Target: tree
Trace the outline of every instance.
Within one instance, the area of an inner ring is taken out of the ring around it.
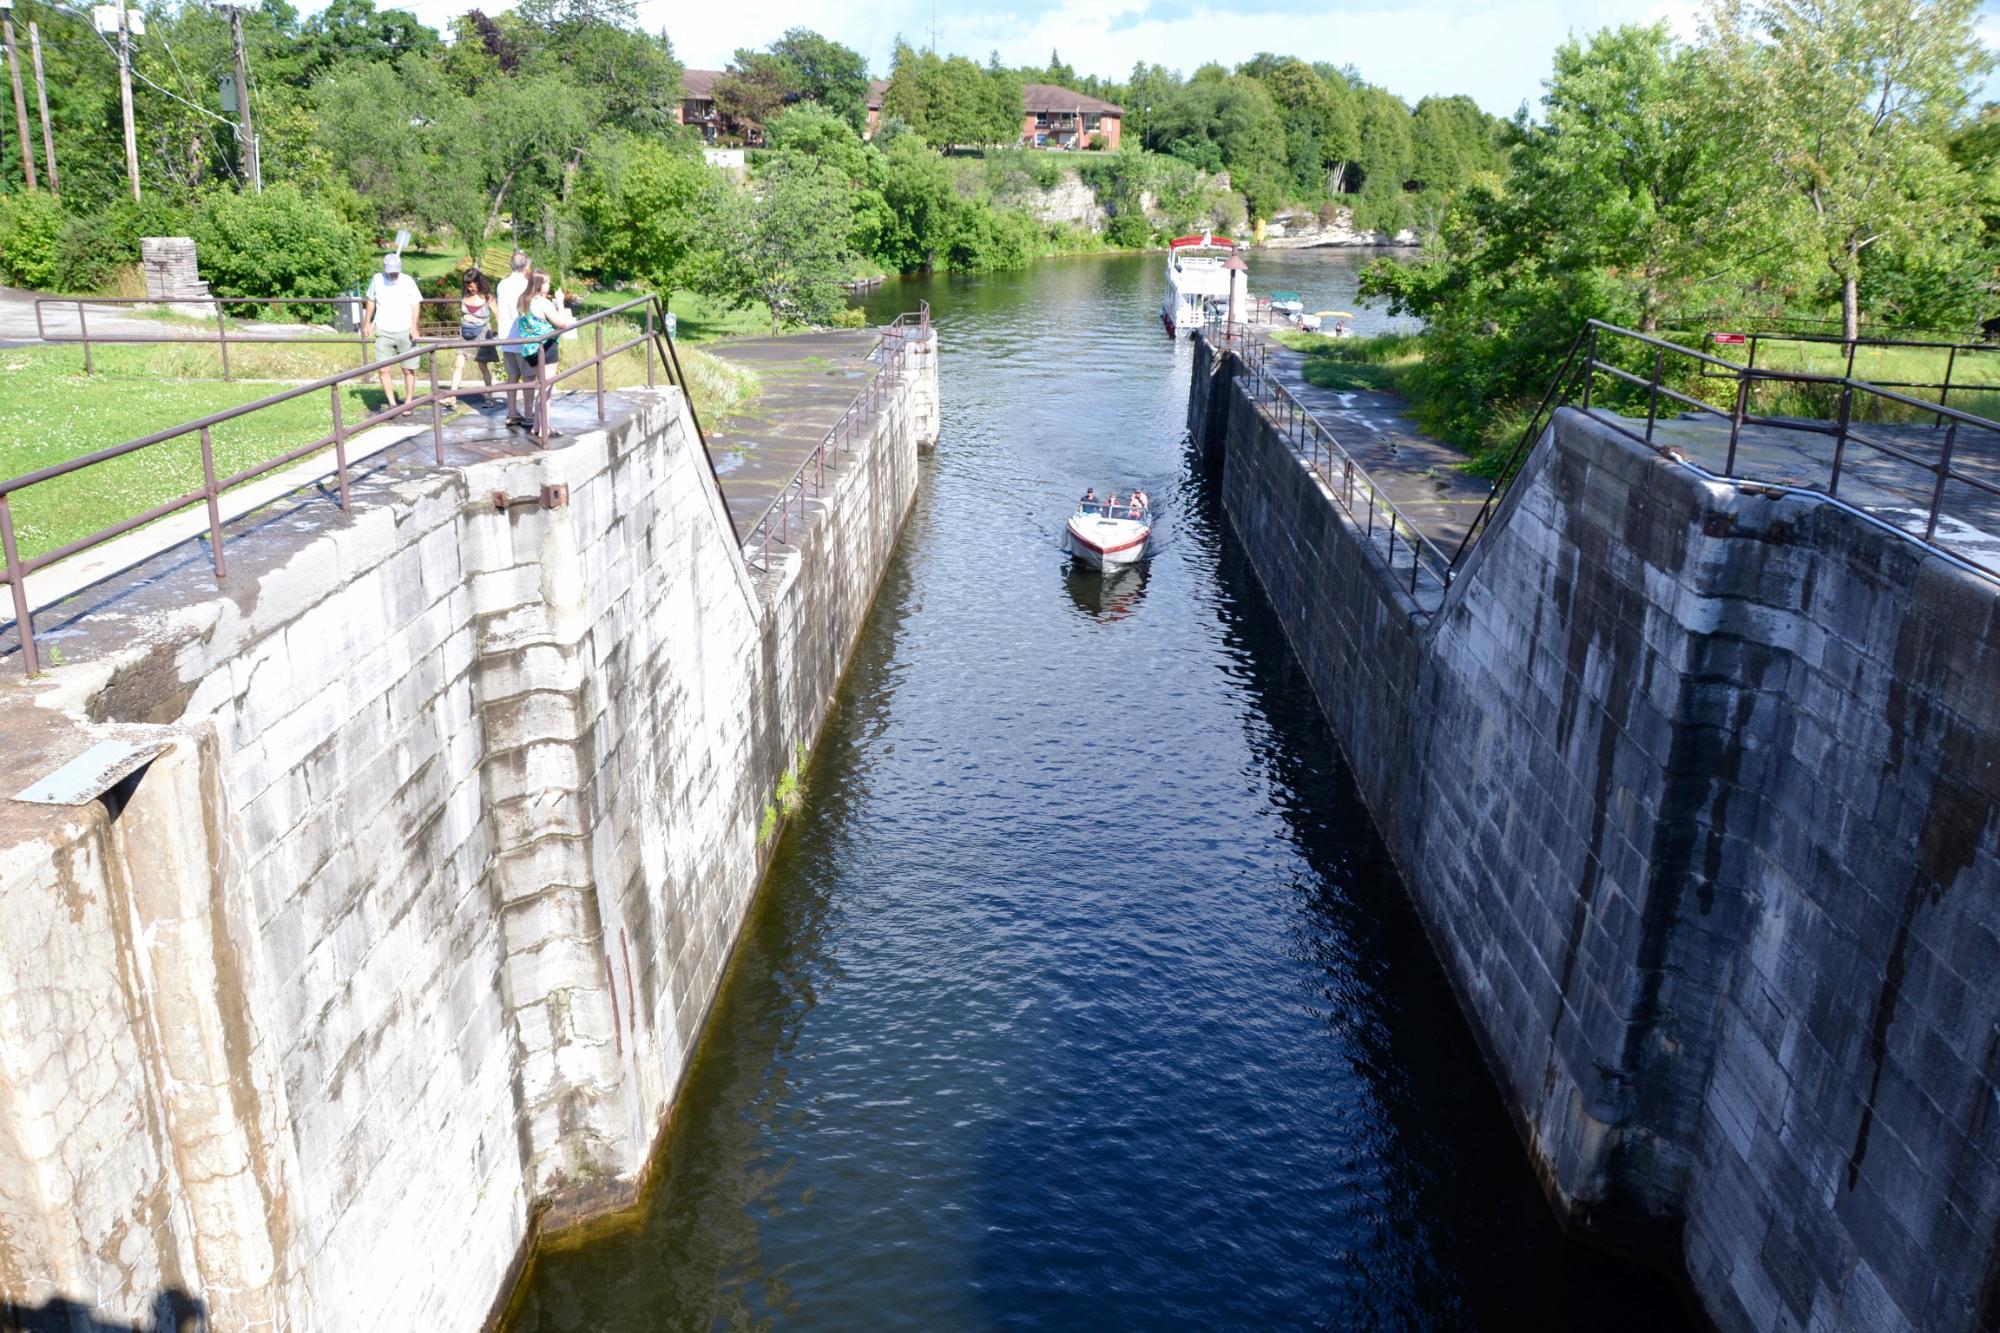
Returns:
[[[725,254],[710,287],[741,305],[760,300],[770,309],[774,334],[783,322],[828,323],[844,308],[843,282],[857,263],[845,222],[847,183],[836,171],[799,154],[778,153],[759,172],[756,193],[732,194],[724,216]]]
[[[857,132],[866,128],[866,103],[870,86],[866,60],[856,51],[803,27],[790,29],[769,48],[772,55],[786,62],[797,77],[799,94],[846,120]]]
[[[882,195],[890,221],[882,236],[878,257],[887,265],[905,273],[934,267],[952,232],[957,198],[951,166],[914,136],[903,136],[891,143],[884,155]]]
[[[916,50],[900,40],[895,47],[889,84],[884,96],[884,115],[902,118],[929,143],[937,147],[974,146],[1013,142],[1019,137],[1022,113],[1021,88],[1019,77],[1006,70],[985,70],[962,56],[942,58],[933,52]]]
[[[405,11],[396,9],[378,10],[374,0],[332,0],[304,26],[303,38],[309,77],[358,62],[373,61],[396,63],[409,54],[429,54],[439,46],[438,34]]]
[[[736,121],[761,127],[785,105],[801,96],[801,78],[798,71],[785,59],[776,55],[739,48],[724,76],[716,81],[712,91],[716,109],[723,116]]]
[[[1282,200],[1286,144],[1285,129],[1271,96],[1258,79],[1228,73],[1219,66],[1205,66],[1155,118],[1158,135],[1170,144],[1173,154],[1207,169],[1216,158],[1230,173],[1236,188],[1243,192],[1253,214],[1266,215]],[[1214,145],[1214,157],[1200,151],[1202,144]]]
[[[636,279],[655,293],[670,296],[674,290],[699,286],[714,263],[715,223],[724,211],[725,182],[688,142],[632,137],[603,144],[593,153],[578,192],[579,214],[585,227],[584,250],[592,267],[610,277]]]
[[[1712,13],[1713,38],[1739,122],[1756,128],[1758,154],[1800,208],[1798,231],[1838,283],[1844,338],[1858,336],[1860,287],[1868,256],[1879,244],[1910,246],[1956,225],[1969,188],[1943,145],[1946,133],[1966,104],[1969,86],[1993,64],[1976,35],[1979,0],[1760,0],[1723,0]]]

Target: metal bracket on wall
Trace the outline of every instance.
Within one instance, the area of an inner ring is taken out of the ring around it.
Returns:
[[[513,496],[504,491],[496,491],[492,493],[494,508],[503,512],[515,506],[536,505],[545,510],[567,508],[569,501],[569,488],[567,484],[556,483],[542,486],[537,495]]]

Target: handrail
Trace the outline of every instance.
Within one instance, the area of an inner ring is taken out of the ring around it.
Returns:
[[[410,351],[273,393],[256,400],[15,477],[0,479],[0,580],[9,586],[25,667],[31,676],[41,670],[25,582],[28,575],[167,515],[206,503],[213,564],[218,581],[227,575],[220,497],[231,488],[331,447],[334,452],[339,508],[351,513],[346,446],[356,433],[427,408],[436,464],[445,465],[444,414],[447,403],[468,395],[531,393],[538,403],[533,434],[536,449],[546,449],[550,435],[548,406],[555,387],[587,371],[595,371],[594,395],[597,420],[607,420],[604,366],[610,359],[635,348],[643,348],[647,387],[655,386],[655,353],[671,385],[681,389],[689,417],[718,490],[720,482],[682,371],[674,339],[666,332],[664,302],[649,293],[579,319],[568,330],[593,330],[593,355],[560,373],[516,384],[478,384],[459,389],[439,385],[436,356],[447,352],[519,347],[520,339],[427,340]],[[191,435],[200,437],[204,485],[31,558],[21,557],[11,510],[11,496],[25,489]],[[214,427],[321,392],[330,392],[332,432],[226,477],[217,475],[211,442]],[[428,391],[351,423],[343,420],[342,388],[399,367],[413,373],[410,361],[428,356]],[[606,347],[603,330],[612,319],[642,315],[640,332]]]
[[[81,344],[86,377],[95,373],[94,347],[108,345],[179,345],[212,346],[219,348],[223,381],[232,380],[231,346],[287,344],[302,345],[354,345],[366,363],[371,341],[359,332],[319,331],[320,326],[308,325],[301,331],[240,331],[244,326],[227,312],[230,306],[300,307],[360,307],[365,296],[239,298],[211,296],[198,297],[140,298],[73,296],[37,296],[33,302],[37,339],[48,344]],[[214,329],[163,324],[160,332],[93,333],[89,324],[90,307],[160,307],[212,305]],[[45,311],[75,309],[77,328],[75,333],[50,329]],[[420,297],[418,338],[422,339],[422,307],[456,306],[460,297]],[[455,330],[456,320],[446,321],[445,328]]]
[[[1409,592],[1414,600],[1418,595],[1421,577],[1427,573],[1440,590],[1448,588],[1453,576],[1453,561],[1407,515],[1387,492],[1285,385],[1269,372],[1264,341],[1237,334],[1235,325],[1223,325],[1223,335],[1253,377],[1249,387],[1253,401],[1262,407],[1265,394],[1271,396],[1271,419],[1353,522],[1362,527],[1372,546],[1380,510],[1387,535],[1386,559],[1393,574],[1397,539],[1401,538],[1411,557]],[[1357,484],[1367,503],[1364,509],[1356,498]],[[1432,610],[1419,605],[1418,612],[1428,618]]]
[[[891,389],[900,389],[912,339],[920,344],[932,337],[929,302],[924,301],[918,311],[899,314],[882,332],[869,356],[875,357],[894,339],[896,349],[884,359],[878,372],[847,406],[739,542],[746,561],[765,573],[770,569],[770,548],[774,534],[781,545],[789,542],[793,507],[797,508],[799,522],[804,521],[808,499],[818,497],[825,485],[825,465],[842,450],[853,447],[857,427],[884,404]]]
[[[1585,324],[1493,488],[1452,562],[1455,570],[1517,474],[1522,455],[1543,432],[1536,424],[1571,402],[1579,382],[1583,385],[1581,409],[1600,423],[1634,441],[1682,463],[1690,463],[1680,448],[1655,442],[1661,399],[1728,422],[1727,455],[1720,471],[1702,467],[1704,476],[1817,495],[1881,524],[1884,520],[1839,495],[1851,447],[1857,445],[1930,476],[1922,535],[1891,523],[1888,528],[2000,583],[2000,568],[1952,550],[1938,535],[1948,487],[1954,483],[2000,499],[2000,485],[1964,469],[1957,454],[1962,430],[1985,431],[2000,445],[2000,422],[1938,402],[1904,393],[1891,386],[1840,375],[1740,365],[1655,336],[1591,318]],[[1739,473],[1740,444],[1746,427],[1832,438],[1824,487],[1804,486],[1785,478],[1765,478]],[[1856,427],[1856,399],[1898,406],[1933,422],[1916,428],[1943,432],[1935,462]],[[1801,384],[1837,390],[1839,410],[1832,421],[1767,416],[1750,411],[1753,389],[1771,384]],[[1592,404],[1592,386],[1600,375],[1646,393],[1647,409],[1643,431],[1627,423],[1637,420]],[[1732,403],[1727,409],[1667,384],[1668,357],[1695,364],[1698,379],[1734,381]],[[1634,371],[1598,355],[1602,338],[1652,351],[1650,372]],[[1588,352],[1579,364],[1575,355],[1587,338]]]

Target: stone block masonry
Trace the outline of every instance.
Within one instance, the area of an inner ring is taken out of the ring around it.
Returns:
[[[1640,448],[1578,411],[1561,411],[1433,618],[1422,614],[1234,379],[1235,361],[1198,355],[1189,418],[1204,455],[1220,467],[1225,506],[1327,714],[1519,1123],[1552,1202],[1572,1230],[1678,1270],[1712,1321],[1726,1330],[1975,1330],[2000,1321],[2000,678],[2000,597],[1992,584],[1854,514],[1814,499],[1739,491]]]
[[[936,344],[925,342],[867,438],[828,469],[828,487],[767,574],[748,570],[677,393],[624,395],[611,423],[559,450],[424,473],[315,536],[254,585],[179,612],[146,631],[160,646],[64,670],[0,703],[12,792],[107,733],[169,740],[165,755],[103,801],[78,808],[0,804],[0,1301],[79,1300],[101,1319],[145,1323],[164,1292],[192,1295],[217,1329],[478,1329],[492,1317],[535,1231],[633,1200],[773,844],[765,815],[780,780],[817,737],[915,491],[918,451],[936,435]],[[175,717],[131,721],[134,699],[186,701]]]

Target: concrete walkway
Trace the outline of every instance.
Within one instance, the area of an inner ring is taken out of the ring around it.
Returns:
[[[877,329],[862,329],[731,340],[705,345],[702,350],[757,373],[761,389],[749,408],[717,424],[705,422],[707,441],[721,478],[724,494],[739,534],[747,534],[879,368],[869,357],[881,337]]]
[[[1272,377],[1289,390],[1430,542],[1448,559],[1455,552],[1491,489],[1488,482],[1462,471],[1467,455],[1424,434],[1409,417],[1406,403],[1396,394],[1378,391],[1329,389],[1308,384],[1304,377],[1305,355],[1267,339],[1267,368]]]

